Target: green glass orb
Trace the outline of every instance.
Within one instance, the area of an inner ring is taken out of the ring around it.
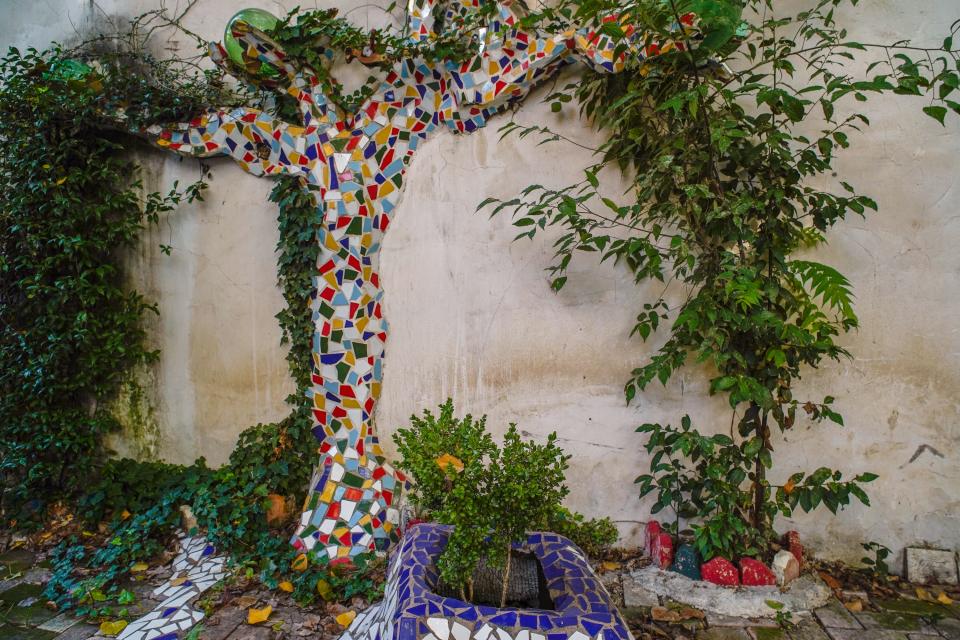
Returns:
[[[743,4],[741,0],[692,0],[681,5],[687,10],[697,14],[700,19],[700,28],[705,38],[699,47],[707,52],[717,51],[729,42],[735,35],[743,35],[742,30],[743,23],[741,17],[743,9]]]
[[[246,47],[233,36],[232,31],[234,23],[241,20],[262,31],[269,31],[277,25],[278,19],[268,11],[254,8],[248,8],[237,12],[228,22],[224,33],[223,44],[230,60],[239,66],[244,67],[243,53]],[[260,72],[268,76],[274,76],[278,73],[276,68],[268,64],[263,64]]]

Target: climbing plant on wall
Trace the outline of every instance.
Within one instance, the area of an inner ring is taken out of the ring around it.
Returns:
[[[141,326],[145,315],[158,309],[129,285],[121,251],[134,247],[145,224],[155,223],[182,201],[200,199],[205,182],[142,196],[137,166],[121,153],[120,137],[96,125],[104,103],[124,103],[135,121],[142,118],[166,119],[188,113],[210,98],[210,87],[199,81],[163,90],[168,68],[156,66],[151,81],[124,56],[117,54],[95,69],[74,58],[72,52],[57,48],[44,52],[11,50],[0,62],[0,198],[0,466],[3,476],[2,506],[8,517],[31,517],[23,509],[32,499],[32,515],[38,515],[42,502],[73,490],[102,456],[102,436],[119,426],[109,406],[133,368],[157,358]]]
[[[766,548],[776,516],[825,506],[834,513],[854,499],[870,504],[862,485],[877,477],[867,472],[847,480],[840,471],[824,468],[771,478],[778,432],[789,432],[803,419],[844,425],[832,397],[798,398],[795,387],[802,376],[825,361],[849,357],[840,336],[858,326],[850,283],[838,270],[809,256],[827,241],[827,231],[850,216],[864,216],[878,207],[871,198],[835,174],[837,156],[849,148],[871,121],[858,107],[868,100],[899,94],[941,124],[950,112],[959,113],[960,51],[954,44],[955,22],[942,42],[925,48],[905,41],[887,45],[853,40],[840,22],[841,14],[868,21],[871,12],[845,0],[811,0],[788,12],[771,0],[747,0],[740,21],[740,2],[713,3],[716,14],[704,19],[703,39],[693,39],[619,76],[593,75],[550,96],[555,112],[574,99],[608,136],[582,182],[557,190],[533,184],[515,199],[485,201],[494,213],[511,212],[523,238],[557,227],[555,262],[549,269],[554,290],[562,290],[573,257],[583,251],[626,267],[643,292],[633,333],[645,341],[666,326],[668,336],[646,363],[634,369],[624,389],[628,403],[653,382],[666,383],[684,364],[705,363],[711,368],[710,393],[726,396],[732,411],[729,435],[702,436],[685,416],[678,427],[648,423],[637,429],[647,435],[651,471],[637,478],[641,495],[656,494],[654,514],[667,507],[695,527],[698,546],[703,554],[754,555]],[[595,23],[609,38],[624,38],[623,23],[644,28],[656,37],[691,11],[703,11],[703,2],[670,0],[634,3],[570,2],[553,11]],[[599,171],[607,165],[622,170],[633,180],[624,198],[601,183]],[[557,135],[548,129],[510,124],[506,133]],[[621,22],[604,20],[613,9],[621,12]]]

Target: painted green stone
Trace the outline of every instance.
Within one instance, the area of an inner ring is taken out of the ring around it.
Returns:
[[[248,8],[237,12],[228,22],[224,32],[223,43],[230,60],[239,66],[244,67],[243,53],[245,48],[232,34],[233,25],[238,21],[242,21],[261,31],[268,31],[274,28],[278,22],[278,18],[264,9]],[[277,75],[277,69],[271,65],[265,64],[260,68],[263,74],[271,77]]]
[[[669,570],[674,571],[694,580],[701,580],[700,568],[701,560],[699,554],[693,546],[686,544],[681,544],[675,552],[674,563],[670,565]]]

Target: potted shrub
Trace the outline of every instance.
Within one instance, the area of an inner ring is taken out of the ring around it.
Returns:
[[[376,637],[391,633],[400,639],[455,640],[528,637],[545,639],[552,634],[584,640],[606,633],[608,638],[628,638],[630,634],[589,563],[585,552],[561,534],[537,531],[558,523],[568,531],[591,536],[593,543],[613,542],[614,530],[608,520],[583,522],[560,506],[568,491],[563,481],[568,462],[552,433],[544,444],[523,440],[513,424],[499,447],[485,430],[485,418],[454,418],[452,401],[447,400],[436,417],[429,411],[393,436],[403,459],[399,467],[410,474],[414,484],[408,495],[420,516],[436,520],[412,526],[405,534],[399,550],[391,561],[383,602],[358,617],[348,631],[349,637]]]

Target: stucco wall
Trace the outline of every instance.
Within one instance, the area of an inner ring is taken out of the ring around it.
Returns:
[[[553,294],[543,269],[551,260],[550,236],[514,244],[509,220],[473,213],[485,196],[511,196],[531,182],[560,186],[578,177],[589,160],[579,148],[563,142],[540,148],[512,137],[498,143],[500,118],[490,128],[468,137],[441,132],[413,159],[404,196],[383,248],[382,272],[391,331],[378,424],[388,450],[392,449],[389,435],[412,414],[452,396],[461,412],[488,413],[490,427],[501,433],[511,420],[537,439],[556,429],[571,459],[569,505],[590,515],[609,515],[621,523],[625,541],[635,540],[636,524],[647,519],[650,503],[637,500],[632,478],[646,471],[647,457],[634,427],[646,421],[674,421],[687,412],[701,429],[727,430],[730,416],[722,402],[706,398],[705,372],[690,367],[664,388],[653,387],[626,408],[621,389],[631,369],[644,361],[651,348],[627,337],[643,298],[623,270],[584,257],[574,263],[568,287]],[[846,272],[855,286],[862,329],[842,339],[855,360],[828,366],[805,380],[802,388],[815,398],[829,392],[845,416],[846,428],[814,427],[801,421],[778,448],[775,478],[823,465],[882,474],[871,487],[872,509],[853,505],[836,518],[825,512],[797,520],[804,538],[823,556],[859,558],[859,542],[873,539],[896,549],[915,541],[960,548],[960,422],[958,412],[960,333],[957,329],[960,222],[960,192],[956,189],[960,147],[956,119],[944,129],[922,114],[917,100],[895,99],[865,107],[874,125],[837,167],[849,182],[863,186],[880,203],[881,213],[840,225],[819,257]],[[229,161],[213,160],[213,182],[205,202],[182,207],[148,235],[132,259],[138,283],[162,308],[151,329],[162,356],[159,365],[146,373],[148,416],[113,444],[119,452],[188,462],[200,454],[216,464],[226,460],[239,432],[253,423],[275,420],[287,414],[283,399],[291,390],[274,314],[283,306],[275,281],[276,208],[265,200],[271,183],[244,174]],[[0,44],[43,46],[49,39],[67,39],[110,17],[135,14],[156,5],[145,0],[35,2],[8,0],[1,6]],[[959,12],[953,0],[888,0],[861,6],[846,23],[865,42],[906,38],[937,43]],[[521,123],[546,124],[589,146],[599,139],[571,108],[555,115],[533,95],[513,116]],[[141,151],[147,188],[160,189],[198,177],[198,163]],[[227,0],[200,0],[186,16],[184,25],[207,38],[219,38],[226,20],[240,6]],[[389,18],[377,8],[336,2],[358,24],[383,24]],[[296,3],[248,2],[279,13]],[[173,38],[162,45],[189,53],[191,44]],[[173,245],[171,257],[160,254],[159,243]]]

